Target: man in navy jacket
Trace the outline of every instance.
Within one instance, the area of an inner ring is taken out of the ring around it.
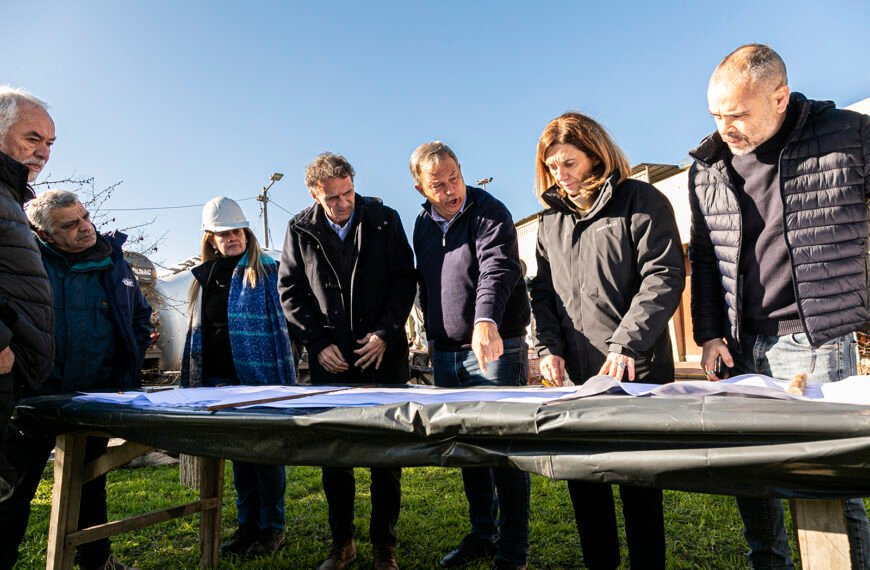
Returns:
[[[46,394],[110,388],[114,389],[139,387],[139,374],[152,329],[150,322],[151,310],[121,249],[127,236],[117,233],[98,235],[88,213],[73,192],[56,190],[45,192],[29,203],[27,209],[29,221],[36,229],[43,262],[52,289],[55,318],[54,334],[57,348],[52,369],[47,380],[35,394]],[[47,460],[55,442],[53,437],[29,437],[12,432],[8,440],[10,458],[15,462],[19,473],[19,483],[9,500],[0,503],[0,568],[10,567],[17,555],[17,548],[25,533],[30,507]],[[105,474],[82,486],[79,528],[107,523]],[[80,545],[76,557],[82,570],[123,570],[129,568],[114,559],[108,538]],[[105,452],[108,438],[88,437],[86,444],[86,463]]]
[[[451,388],[502,385],[506,386],[525,385],[527,381],[528,351],[524,336],[530,317],[530,308],[519,259],[516,231],[509,212],[503,204],[483,190],[466,186],[457,157],[447,145],[436,141],[422,145],[411,155],[410,166],[416,189],[427,199],[416,221],[413,239],[420,279],[420,299],[424,313],[427,337],[431,345],[435,385]],[[463,468],[462,473],[472,530],[457,547],[441,560],[442,567],[458,567],[478,558],[495,556],[496,568],[525,568],[528,554],[529,475],[518,470],[502,468]]]

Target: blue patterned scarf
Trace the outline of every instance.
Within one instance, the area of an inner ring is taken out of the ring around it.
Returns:
[[[248,258],[247,253],[242,256],[234,270],[230,285],[228,305],[228,320],[231,349],[239,383],[245,385],[295,384],[296,374],[287,327],[277,290],[278,264],[269,256],[261,252],[260,258],[266,273],[254,289],[244,283],[244,274]],[[202,370],[201,289],[193,308],[182,360],[181,385],[195,387],[203,385]]]

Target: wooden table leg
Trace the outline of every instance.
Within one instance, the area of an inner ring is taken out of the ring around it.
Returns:
[[[849,543],[848,542],[844,505],[844,499],[816,500],[797,499],[789,501],[791,512],[801,556],[801,562],[803,570],[847,570],[851,568]]]
[[[217,565],[219,547],[221,532],[221,513],[224,472],[224,460],[199,457],[200,499],[217,498],[216,507],[201,511],[200,519],[200,549],[201,555],[200,566],[211,568]]]
[[[66,535],[77,530],[81,497],[82,477],[84,466],[86,436],[82,434],[69,433],[57,436],[54,467],[54,479],[48,541],[46,555],[46,570],[72,570],[76,546],[66,546]]]

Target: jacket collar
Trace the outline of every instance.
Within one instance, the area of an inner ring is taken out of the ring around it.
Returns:
[[[786,145],[794,140],[803,129],[809,116],[819,114],[826,110],[835,107],[834,103],[830,101],[819,101],[809,100],[802,94],[794,91],[790,96],[789,105],[798,105],[798,117],[792,132],[787,139]],[[728,153],[727,147],[718,132],[714,133],[703,139],[699,145],[689,153],[692,158],[708,166],[725,159]]]
[[[385,221],[385,214],[382,208],[376,207],[382,204],[382,199],[374,197],[366,197],[356,193],[354,214],[357,225],[367,224],[379,229]],[[325,214],[320,204],[316,203],[302,211],[290,224],[292,228],[313,234],[320,239],[324,231],[325,224],[320,223],[325,219]]]
[[[28,179],[29,169],[24,165],[4,153],[0,152],[0,180],[10,186],[13,191],[13,195],[17,202],[22,205],[33,197],[33,193],[28,184]]]
[[[599,189],[598,195],[589,210],[581,216],[577,211],[565,202],[556,184],[551,187],[542,194],[542,199],[547,206],[563,214],[585,218],[589,218],[600,212],[613,196],[614,189],[614,185],[617,179],[617,174],[615,173],[609,176]]]
[[[113,238],[98,234],[96,243],[88,249],[75,255],[69,255],[59,251],[38,237],[38,243],[44,254],[51,256],[59,260],[72,270],[81,272],[104,269],[112,266],[113,260],[116,256],[116,252],[120,252],[120,245],[116,249]]]

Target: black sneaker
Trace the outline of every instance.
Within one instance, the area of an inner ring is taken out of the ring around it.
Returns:
[[[468,534],[456,548],[443,557],[440,562],[440,566],[446,568],[460,567],[466,565],[475,560],[494,557],[496,550],[496,541],[487,540],[473,534]]]
[[[258,540],[260,533],[259,528],[255,525],[242,525],[235,531],[231,537],[220,545],[220,554],[230,554],[241,555],[245,554],[254,543]]]
[[[282,546],[286,539],[285,533],[283,529],[267,529],[260,531],[257,539],[248,549],[246,554],[252,557],[269,556]]]

